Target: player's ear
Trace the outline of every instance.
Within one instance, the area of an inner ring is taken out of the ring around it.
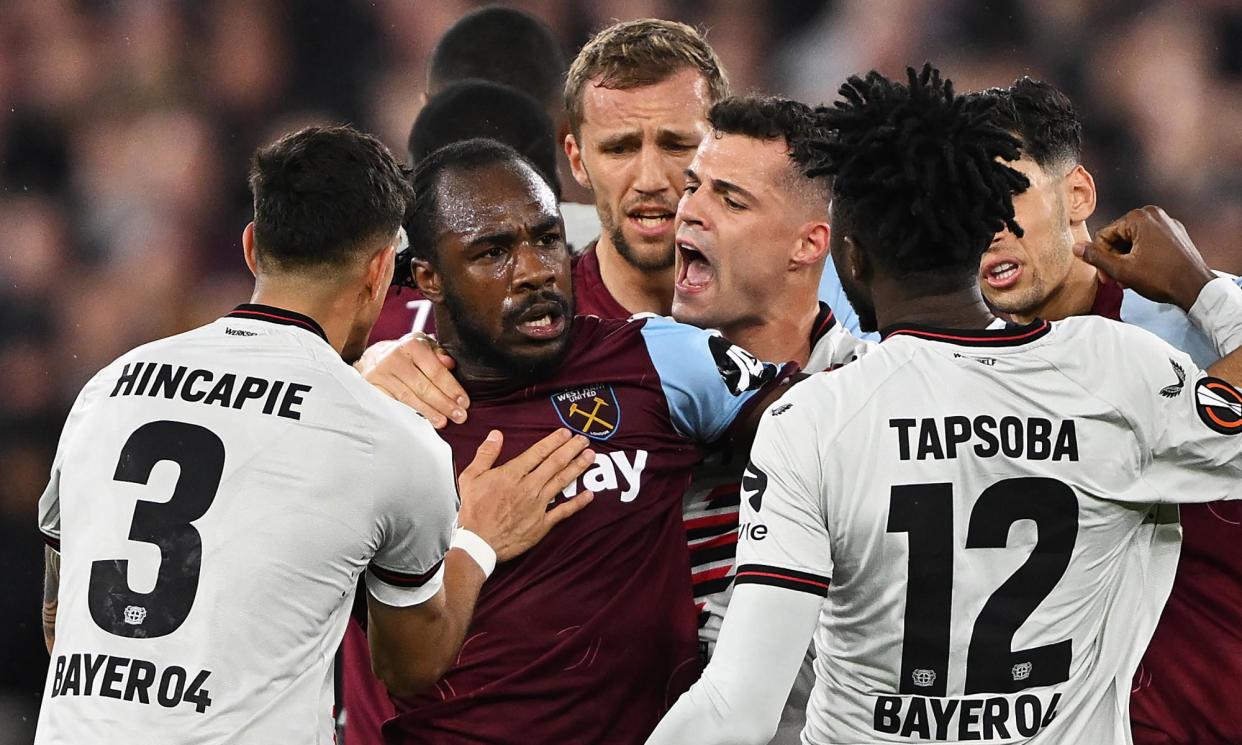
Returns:
[[[440,275],[429,262],[423,259],[413,259],[412,264],[412,274],[419,291],[430,301],[438,304],[443,301],[444,292]]]
[[[842,254],[838,267],[843,268],[850,278],[857,283],[865,283],[870,271],[870,266],[866,254],[852,236],[845,235],[837,248]]]
[[[371,302],[378,302],[382,296],[386,294],[391,284],[395,266],[395,256],[396,250],[394,245],[388,244],[374,254],[368,262],[366,269],[366,284],[365,291]]]
[[[581,155],[581,150],[574,134],[572,132],[565,135],[564,142],[565,152],[571,168],[572,173],[576,181],[583,187],[587,189],[593,189],[589,175],[583,163]]]
[[[250,221],[243,231],[242,240],[244,258],[247,266],[253,275],[257,277],[258,272],[257,259],[255,255],[254,222]]]
[[[1064,182],[1066,190],[1066,203],[1070,225],[1085,222],[1094,213],[1097,201],[1096,189],[1093,176],[1079,163],[1067,175]]]
[[[793,267],[814,265],[822,260],[828,253],[831,233],[829,223],[823,222],[804,224],[794,251],[790,258]]]

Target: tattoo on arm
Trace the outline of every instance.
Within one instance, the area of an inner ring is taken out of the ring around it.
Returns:
[[[50,655],[54,643],[56,618],[58,606],[58,596],[61,554],[45,546],[45,578],[42,614],[43,631],[47,648]]]

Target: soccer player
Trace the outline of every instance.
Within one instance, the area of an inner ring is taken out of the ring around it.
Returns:
[[[457,361],[457,372],[473,401],[470,420],[441,430],[456,453],[468,453],[494,423],[505,422],[508,447],[515,447],[564,425],[591,438],[597,455],[580,484],[596,494],[592,508],[521,559],[501,567],[484,586],[468,638],[456,663],[429,695],[398,701],[397,716],[383,726],[390,742],[642,742],[671,700],[697,676],[696,632],[681,515],[681,497],[706,445],[746,429],[750,413],[781,390],[781,373],[715,334],[650,315],[626,321],[573,314],[570,262],[552,192],[537,171],[511,149],[490,141],[471,141],[446,147],[422,162],[415,175],[416,202],[408,220],[419,288],[434,302],[440,341]],[[351,671],[346,689],[359,678]]]
[[[737,96],[715,104],[707,114],[711,133],[702,140],[687,171],[687,181],[677,211],[677,275],[672,309],[676,320],[718,330],[744,348],[754,345],[762,359],[792,360],[811,373],[839,366],[855,358],[867,346],[838,324],[830,308],[815,297],[828,249],[828,189],[825,178],[806,176],[813,155],[806,143],[822,135],[809,106],[787,99]],[[690,547],[695,605],[699,612],[702,657],[709,657],[727,601],[737,537],[739,489],[746,453],[716,450],[696,473],[685,500],[685,526]],[[788,711],[800,730],[810,678],[808,669],[807,686],[798,689]],[[448,416],[452,411],[432,411],[430,415]]]
[[[676,279],[672,310],[674,319],[704,328],[713,328],[763,359],[795,361],[806,373],[832,369],[856,359],[869,345],[840,326],[827,304],[816,299],[829,244],[827,179],[807,175],[816,162],[808,143],[824,136],[810,107],[793,100],[771,97],[730,97],[713,106],[708,115],[710,134],[703,139],[686,173],[686,185],[677,210]],[[746,451],[715,451],[697,471],[685,498],[685,526],[689,540],[695,605],[700,613],[701,653],[709,659],[726,607],[733,578]],[[814,675],[808,660],[795,685],[782,720],[782,740],[797,741]]]
[[[1090,251],[1086,221],[1094,211],[1096,198],[1093,178],[1080,161],[1081,127],[1071,102],[1051,85],[1023,77],[1008,88],[990,90],[983,94],[996,99],[995,120],[1022,141],[1023,155],[1013,166],[1027,176],[1032,186],[1014,199],[1015,219],[1026,231],[1021,238],[1002,230],[984,255],[979,278],[984,295],[991,305],[1021,323],[1040,316],[1051,320],[1092,313],[1142,326],[1191,356],[1202,368],[1242,343],[1242,280],[1212,275],[1178,223],[1152,209],[1143,215],[1184,249],[1163,254],[1167,260],[1138,272],[1130,265],[1146,256]],[[1235,546],[1242,512],[1237,503],[1181,505],[1182,548],[1172,591],[1134,682],[1130,708],[1137,745],[1209,745],[1242,742],[1242,719],[1233,703],[1242,697],[1242,563]],[[1083,244],[1094,266],[1075,257],[1074,244]],[[1155,303],[1121,284],[1166,301]],[[1178,523],[1169,522],[1175,549]]]
[[[1020,235],[1010,198],[1027,180],[1000,161],[1018,158],[1018,141],[988,119],[989,100],[959,96],[929,66],[902,86],[873,73],[849,79],[835,108],[823,110],[823,123],[837,134],[823,145],[824,171],[833,177],[833,260],[867,328],[883,329],[884,342],[852,365],[804,382],[764,414],[748,470],[754,494],[744,502],[737,586],[712,663],[651,736],[649,743],[766,743],[812,633],[819,654],[804,743],[898,743],[971,740],[1011,743],[1126,743],[1129,681],[1159,612],[1151,575],[1166,576],[1171,556],[1159,550],[1150,518],[1159,502],[1242,497],[1242,395],[1232,383],[1203,374],[1189,357],[1139,329],[1091,317],[1016,326],[996,321],[982,301],[977,280],[979,261],[999,227]],[[1115,226],[1115,237],[1141,247],[1148,224],[1131,218]],[[1236,352],[1213,368],[1241,380]]]
[[[487,80],[469,79],[447,85],[427,101],[415,119],[408,138],[409,162],[414,165],[440,147],[467,139],[486,137],[512,146],[525,156],[548,177],[555,191],[558,147],[552,122],[537,100],[523,91]],[[387,298],[371,334],[372,341],[396,339],[412,331],[434,334],[434,321],[431,314],[431,305],[414,286],[407,267],[403,267],[398,280]],[[584,239],[593,240],[595,232]]]
[[[250,175],[256,217],[242,235],[245,259],[257,278],[253,300],[207,326],[134,349],[101,371],[84,387],[66,423],[38,516],[48,556],[45,628],[51,659],[37,732],[38,743],[196,742],[209,743],[332,742],[332,655],[340,639],[356,582],[365,573],[376,671],[393,690],[411,694],[436,681],[457,655],[478,591],[497,559],[510,559],[591,500],[579,497],[545,513],[548,500],[577,478],[593,453],[564,429],[500,468],[491,468],[503,444],[498,432],[490,435],[460,479],[460,529],[451,454],[429,425],[371,387],[345,363],[360,353],[390,281],[411,186],[379,141],[346,127],[303,129],[256,153]]]

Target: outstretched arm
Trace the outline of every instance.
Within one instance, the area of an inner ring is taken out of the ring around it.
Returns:
[[[1080,257],[1120,283],[1152,301],[1173,304],[1185,311],[1196,326],[1211,340],[1223,360],[1209,369],[1209,373],[1238,385],[1242,360],[1232,354],[1242,346],[1242,289],[1237,278],[1218,276],[1210,269],[1191,240],[1184,226],[1159,207],[1149,206],[1130,212],[1097,232],[1093,242],[1075,245],[1075,251]]]

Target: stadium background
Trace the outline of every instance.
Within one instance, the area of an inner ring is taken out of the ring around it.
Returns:
[[[376,133],[400,155],[425,87],[424,64],[438,36],[458,17],[481,4],[464,0],[179,0],[0,0],[0,381],[0,562],[6,581],[0,596],[0,745],[30,743],[47,659],[40,632],[41,546],[35,527],[36,501],[45,483],[63,417],[79,388],[94,371],[134,345],[207,322],[249,296],[249,278],[241,259],[239,237],[250,212],[245,176],[249,152],[287,131],[316,122],[349,122]],[[1006,84],[1021,73],[1048,79],[1069,92],[1087,126],[1085,159],[1102,195],[1094,227],[1142,203],[1159,203],[1183,221],[1214,267],[1242,274],[1242,5],[1235,0],[794,0],[530,0],[508,4],[534,12],[556,30],[569,58],[592,31],[614,20],[656,15],[704,26],[739,92],[765,90],[816,103],[830,99],[847,74],[875,67],[893,76],[906,65],[932,59],[964,89]]]

